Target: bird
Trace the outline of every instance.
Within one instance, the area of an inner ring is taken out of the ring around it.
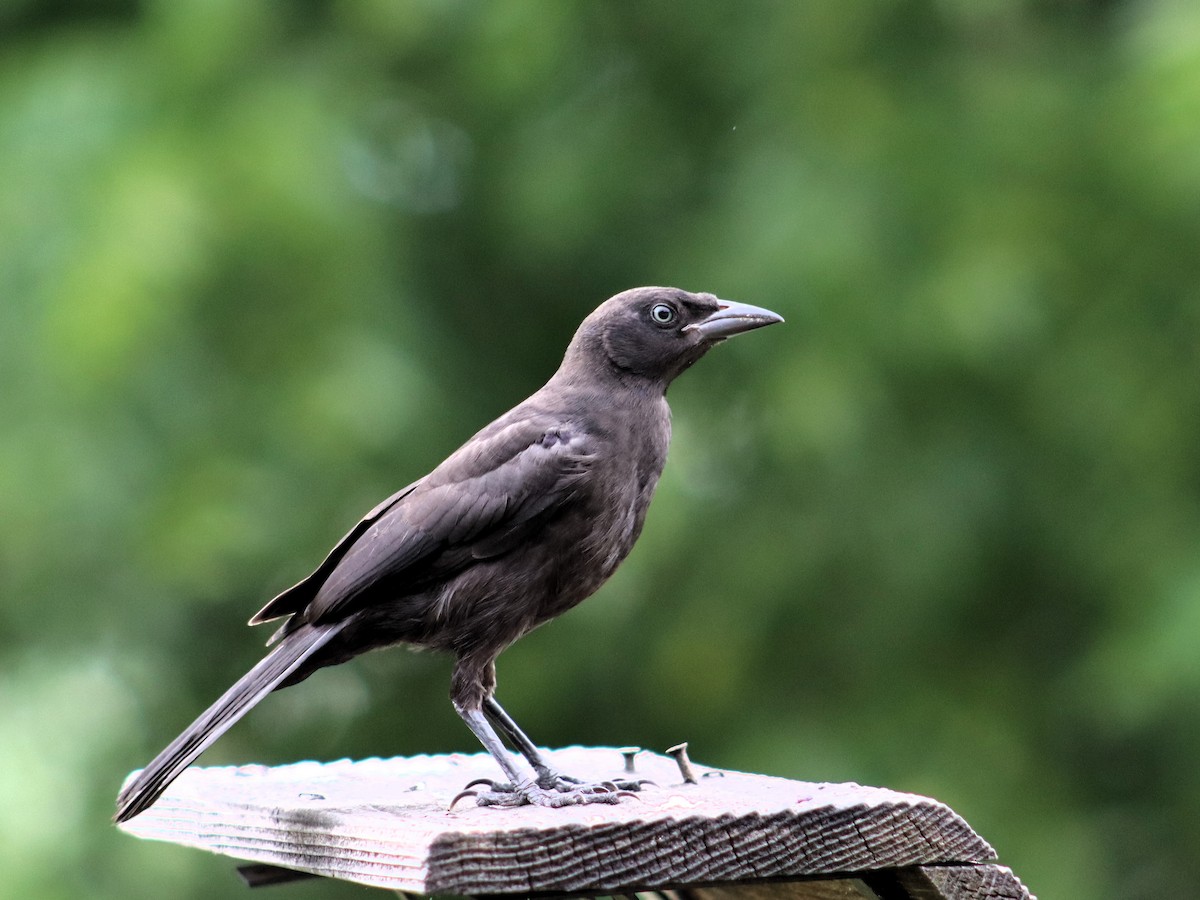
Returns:
[[[674,379],[725,339],[784,320],[771,310],[671,287],[639,287],[616,294],[586,317],[570,341],[559,368],[541,389],[475,434],[429,473],[377,504],[342,538],[310,575],[275,597],[250,619],[250,625],[283,620],[268,642],[267,654],[122,788],[117,799],[116,822],[126,821],[147,809],[194,760],[268,693],[301,682],[320,668],[342,663],[369,650],[401,644],[453,654],[450,696],[454,709],[499,766],[507,781],[485,779],[464,790],[481,806],[559,806],[614,802],[641,784],[590,784],[555,770],[496,700],[496,657],[517,639],[588,598],[609,578],[637,541],[666,459],[672,427],[665,392]],[[533,771],[523,771],[505,747],[506,739]]]

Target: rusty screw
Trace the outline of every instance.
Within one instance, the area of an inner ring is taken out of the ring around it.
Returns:
[[[690,784],[697,784],[697,780],[689,760],[687,752],[688,742],[683,742],[668,749],[666,752],[674,758],[679,768],[682,777],[685,783]]]
[[[619,751],[622,755],[624,759],[624,770],[625,774],[636,774],[635,765],[635,756],[641,752],[643,748],[630,746],[619,748]]]

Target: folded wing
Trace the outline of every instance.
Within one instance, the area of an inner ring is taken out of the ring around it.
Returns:
[[[334,621],[354,611],[367,592],[384,582],[396,593],[421,591],[479,561],[504,555],[555,515],[579,490],[590,469],[592,441],[586,431],[540,415],[500,422],[475,437],[425,478],[401,490],[376,507],[345,536],[311,575],[274,599],[250,620],[252,624],[292,615],[279,634],[290,632],[300,624]]]

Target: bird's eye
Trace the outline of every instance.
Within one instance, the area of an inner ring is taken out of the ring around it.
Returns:
[[[669,325],[675,321],[677,314],[674,308],[664,303],[660,303],[653,306],[650,311],[650,316],[655,323],[661,325]]]

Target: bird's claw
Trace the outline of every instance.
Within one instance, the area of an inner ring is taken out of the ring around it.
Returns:
[[[556,808],[566,806],[592,804],[616,804],[624,797],[635,797],[644,785],[655,785],[648,779],[616,779],[593,783],[588,783],[578,778],[553,772],[544,772],[534,781],[529,781],[516,785],[510,782],[499,782],[489,778],[478,778],[465,785],[463,790],[453,798],[449,807],[451,811],[463,798],[474,797],[477,806],[511,808],[526,805]]]
[[[506,782],[498,782],[492,779],[486,778],[478,778],[468,783],[464,786],[464,792],[474,787],[486,784],[491,791],[509,792],[515,790],[514,786],[510,783]]]
[[[476,797],[478,805],[500,805],[493,803],[486,803],[478,798],[486,795],[490,796],[511,795],[516,794],[517,790],[510,782],[498,782],[492,779],[484,777],[475,779],[467,783],[461,791],[453,798],[446,811],[452,811],[459,801],[467,797]],[[487,786],[487,791],[478,791],[473,789],[480,786]]]
[[[640,791],[645,786],[650,786],[657,787],[657,783],[649,779],[616,779],[606,783],[614,785],[615,789],[625,793],[632,794]]]
[[[639,791],[645,785],[656,786],[654,782],[648,779],[614,779],[592,784],[585,783],[582,779],[554,772],[547,772],[538,777],[536,784],[544,790],[555,790],[561,792],[568,792],[576,790],[595,791],[598,786],[610,791],[618,791],[631,792]]]
[[[519,785],[497,782],[487,778],[473,780],[451,801],[450,810],[465,797],[475,797],[476,806],[510,808],[529,805],[553,808],[591,804],[615,804],[625,797],[633,797],[647,780],[629,781],[620,780],[589,783],[567,776],[556,776],[542,783],[528,782]],[[485,790],[474,790],[483,785]]]
[[[539,775],[537,782],[537,786],[545,790],[554,790],[564,792],[572,790],[583,784],[581,779],[551,771],[547,771]]]
[[[534,784],[525,784],[511,791],[485,791],[476,793],[476,803],[480,806],[514,807],[528,805],[555,808],[567,806],[601,803],[606,804],[615,804],[619,802],[622,792],[610,789],[603,785],[584,785],[565,790],[544,788]]]
[[[479,797],[479,792],[468,788],[458,793],[451,801],[447,809],[448,812],[453,810],[457,803],[461,800],[467,797]],[[473,785],[478,782],[472,782]]]

